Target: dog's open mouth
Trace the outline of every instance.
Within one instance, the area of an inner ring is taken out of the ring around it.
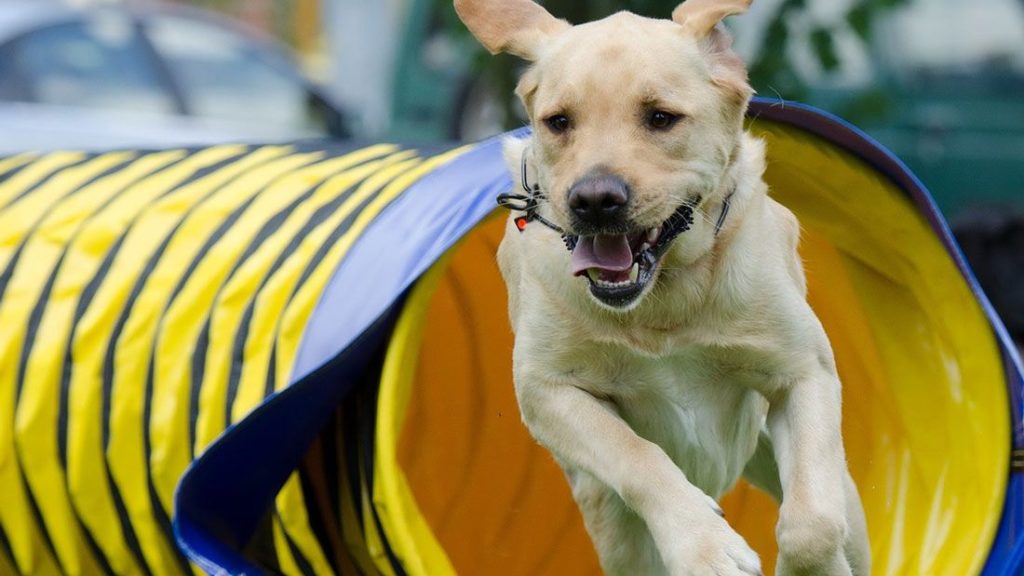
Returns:
[[[574,276],[585,276],[589,281],[591,293],[601,302],[614,307],[625,307],[637,299],[653,278],[659,261],[673,240],[693,224],[693,207],[689,203],[682,206],[660,226],[636,232],[624,234],[581,236],[576,238],[571,257],[572,267]]]

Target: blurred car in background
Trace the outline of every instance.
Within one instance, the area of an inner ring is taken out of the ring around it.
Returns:
[[[194,9],[167,7],[138,9],[109,6],[81,9],[42,0],[7,0],[0,3],[0,153],[36,150],[199,145],[233,141],[266,142],[312,137],[346,137],[348,133],[342,111],[303,75],[284,48],[220,17]]]
[[[1024,3],[1020,0],[909,0],[878,19],[867,43],[842,23],[836,41],[840,64],[836,70],[821,70],[809,55],[793,54],[796,70],[808,87],[801,100],[851,120],[903,159],[929,188],[949,219],[982,207],[1009,205],[1024,210]],[[476,140],[525,121],[503,98],[511,98],[512,88],[486,76],[487,69],[474,64],[472,39],[454,31],[444,13],[450,10],[450,3],[433,0],[413,0],[396,71],[393,106],[394,132],[402,138]],[[767,22],[753,11],[735,20],[737,44],[757,45],[744,39],[762,34]],[[813,23],[798,20],[786,23],[795,51],[810,50]],[[815,3],[808,11],[842,10],[845,3]],[[757,86],[762,96],[775,96],[772,86]],[[761,17],[773,10],[770,2],[761,2]],[[749,62],[756,55],[740,49]]]

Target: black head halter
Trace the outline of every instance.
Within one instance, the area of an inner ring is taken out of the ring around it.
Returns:
[[[543,217],[538,212],[540,204],[547,198],[536,183],[530,185],[527,176],[526,150],[523,151],[521,166],[521,177],[522,187],[525,194],[517,194],[512,192],[502,193],[497,196],[497,204],[509,210],[524,213],[513,221],[520,232],[525,231],[527,224],[533,221],[537,221],[552,230],[560,234],[567,247],[571,252],[575,247],[578,237],[566,233],[562,228]]]
[[[511,211],[524,213],[513,220],[519,232],[524,232],[530,222],[537,221],[559,234],[570,252],[574,249],[578,241],[578,236],[568,234],[562,228],[543,217],[538,212],[541,202],[547,200],[538,183],[528,184],[526,152],[524,149],[521,164],[521,181],[524,194],[509,192],[499,194],[496,199],[498,205]],[[678,235],[690,229],[693,223],[695,211],[701,200],[699,196],[682,204],[664,225],[667,233],[659,240],[659,244],[667,244]],[[724,199],[722,210],[715,226],[715,235],[721,230],[729,210],[732,193]]]

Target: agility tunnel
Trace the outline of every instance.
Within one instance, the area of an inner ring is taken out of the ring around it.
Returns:
[[[140,152],[24,154],[0,161],[0,574],[406,574],[589,575],[600,571],[562,473],[520,424],[511,382],[511,335],[502,283],[493,258],[508,216],[495,208],[495,197],[512,186],[497,140],[444,150],[309,143]],[[850,124],[794,103],[755,101],[750,110],[750,130],[767,141],[771,194],[799,215],[811,303],[829,332],[844,385],[844,436],[849,462],[867,512],[875,575],[1020,575],[1024,569],[1024,390],[1020,361],[924,187],[899,161]],[[728,520],[759,550],[770,574],[777,508],[768,498],[742,483],[724,500]]]

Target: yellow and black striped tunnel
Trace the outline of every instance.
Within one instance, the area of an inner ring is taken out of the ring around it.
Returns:
[[[232,146],[144,153],[20,155],[0,160],[0,418],[0,574],[180,574],[192,570],[172,539],[170,517],[175,486],[189,463],[226,429],[287,381],[303,329],[325,283],[361,229],[411,183],[459,152],[428,157],[387,144],[351,150],[271,146]],[[301,562],[319,575],[333,571],[306,517],[301,484],[296,476],[281,492],[269,529],[278,563],[292,573]]]

